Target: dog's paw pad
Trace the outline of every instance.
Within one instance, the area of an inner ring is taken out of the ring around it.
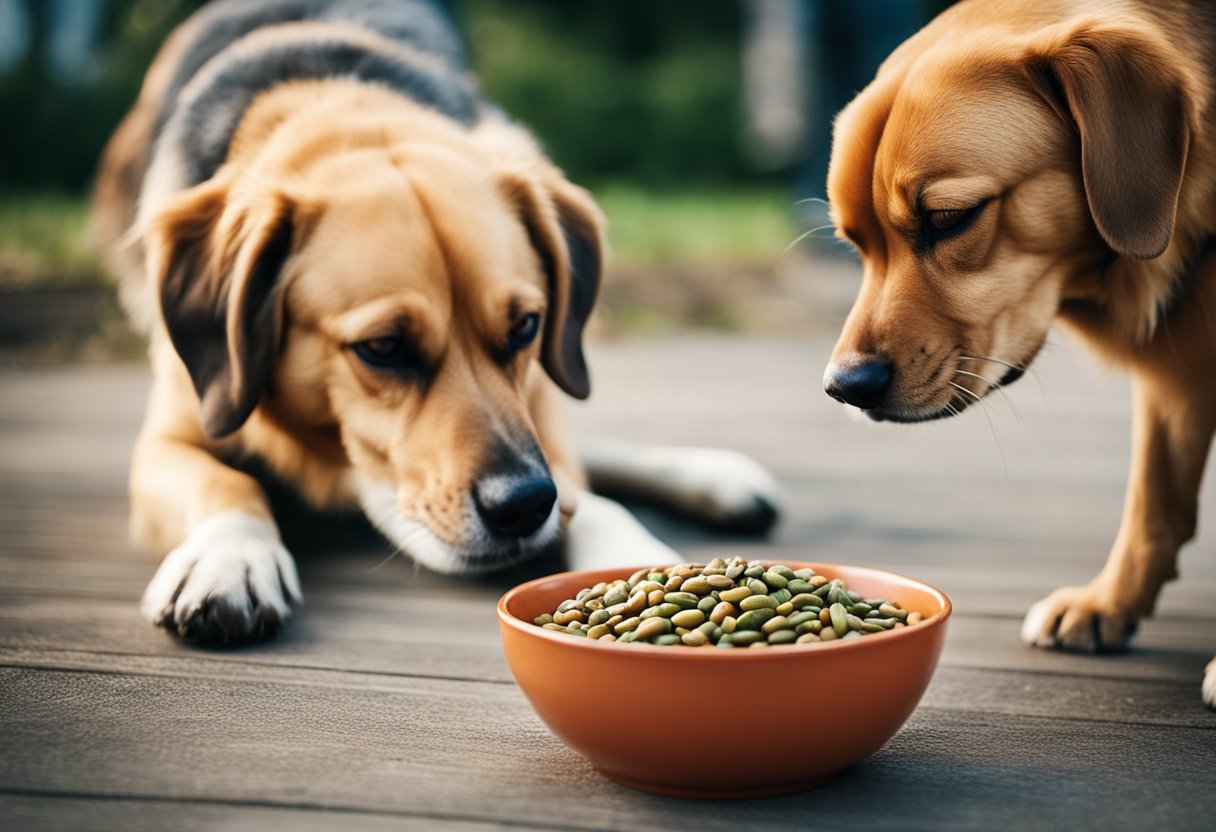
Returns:
[[[226,597],[208,597],[200,606],[190,609],[182,618],[162,624],[184,639],[201,644],[234,644],[262,640],[272,637],[278,633],[285,621],[284,614],[274,604],[260,603],[250,606]]]
[[[1094,594],[1086,587],[1069,587],[1058,590],[1031,607],[1024,619],[1021,632],[1022,640],[1029,645],[1044,648],[1089,653],[1119,652],[1126,648],[1138,625],[1138,617],[1128,612],[1104,608],[1094,600]]]
[[[144,594],[141,606],[149,621],[187,640],[202,644],[228,645],[274,637],[291,615],[293,604],[301,601],[298,577],[292,558],[281,543],[271,523],[241,512],[228,512],[206,520],[182,545],[167,555]]]
[[[1202,687],[1202,696],[1204,704],[1209,708],[1216,711],[1216,658],[1213,658],[1206,667]]]

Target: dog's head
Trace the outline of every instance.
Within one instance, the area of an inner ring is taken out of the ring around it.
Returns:
[[[824,376],[827,393],[879,420],[918,421],[952,415],[1020,375],[1039,350],[1059,309],[1070,300],[1103,305],[1113,290],[1125,295],[1111,315],[1127,315],[1126,330],[1150,328],[1155,305],[1151,287],[1102,285],[1104,268],[1119,258],[1156,258],[1171,242],[1193,117],[1186,81],[1171,46],[1151,33],[1086,21],[1059,24],[1025,19],[1014,23],[986,20],[1006,7],[964,2],[893,52],[874,80],[836,119],[828,188],[837,233],[854,243],[864,263],[864,280]]]
[[[307,482],[310,466],[351,467],[350,481],[369,516],[398,546],[433,569],[451,572],[496,568],[544,549],[557,538],[562,511],[529,405],[542,385],[553,384],[581,399],[590,391],[580,337],[595,300],[600,277],[602,217],[592,201],[535,151],[508,158],[455,128],[443,135],[411,139],[403,145],[318,153],[315,148],[280,163],[275,174],[225,171],[185,194],[154,219],[149,245],[166,329],[200,396],[202,431],[212,439],[273,424],[284,448],[255,448],[284,457],[308,448],[308,459],[276,464]]]

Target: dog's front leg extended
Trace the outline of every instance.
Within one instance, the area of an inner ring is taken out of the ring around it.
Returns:
[[[1033,606],[1024,620],[1022,635],[1027,644],[1091,652],[1121,649],[1132,635],[1139,617],[1151,615],[1161,587],[1176,576],[1176,558],[1179,548],[1193,536],[1196,523],[1198,491],[1216,420],[1216,409],[1194,371],[1182,370],[1176,360],[1133,368],[1134,427],[1131,469],[1121,526],[1108,560],[1099,575],[1085,586],[1061,588]]]
[[[263,491],[254,479],[227,466],[202,447],[180,437],[180,432],[166,431],[150,419],[137,442],[130,476],[133,536],[168,553],[144,593],[140,608],[150,621],[184,638],[202,643],[229,644],[269,637],[280,629],[301,597],[295,563],[281,542]]]
[[[541,438],[545,442],[551,473],[557,483],[565,533],[564,548],[567,565],[573,570],[590,570],[629,566],[673,564],[681,559],[675,551],[652,535],[625,507],[614,501],[586,490],[584,474],[577,458],[560,433],[550,430],[551,423],[538,421]]]
[[[554,386],[546,379],[539,379],[530,396],[530,409],[540,443],[544,450],[553,479],[557,485],[565,535],[564,548],[567,565],[574,570],[608,569],[613,567],[671,564],[679,562],[679,554],[652,535],[625,507],[614,501],[590,492],[586,487],[586,475],[578,455],[569,440],[561,400]]]
[[[777,522],[782,499],[779,487],[770,473],[749,457],[735,451],[716,448],[638,445],[618,440],[599,439],[581,442],[581,452],[593,487],[598,491],[643,499],[686,514],[723,529],[751,533],[766,532]]]
[[[625,507],[610,499],[588,492],[578,494],[577,509],[566,527],[565,547],[567,563],[572,570],[589,570],[671,564],[679,563],[681,558],[675,551],[652,535]]]

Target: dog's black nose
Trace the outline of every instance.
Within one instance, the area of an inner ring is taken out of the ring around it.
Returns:
[[[829,365],[825,374],[824,387],[827,394],[839,401],[863,409],[869,409],[876,406],[889,386],[892,378],[892,364],[881,357],[856,355]]]
[[[474,490],[474,499],[479,514],[487,528],[495,535],[512,538],[525,538],[536,532],[547,521],[557,497],[556,486],[549,477],[538,476],[482,485]]]

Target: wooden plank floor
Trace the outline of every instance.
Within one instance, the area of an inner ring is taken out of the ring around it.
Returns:
[[[966,828],[1216,829],[1216,717],[1199,703],[1201,669],[1216,649],[1216,540],[1203,532],[1182,557],[1182,574],[1127,656],[1082,657],[1025,650],[1016,637],[1022,611],[1054,586],[1086,580],[1101,564],[1120,514],[1129,435],[1126,383],[1100,373],[1069,343],[1056,344],[1008,397],[953,422],[909,428],[853,422],[818,389],[827,338],[685,337],[597,345],[595,403],[571,408],[581,431],[648,441],[733,446],[752,454],[775,471],[788,489],[788,516],[770,541],[724,539],[642,510],[643,517],[694,559],[731,554],[844,561],[890,568],[933,582],[953,597],[957,611],[940,668],[918,711],[887,747],[821,790],[773,800],[706,804],[654,797],[607,782],[547,733],[512,682],[498,645],[493,601],[518,575],[472,581],[440,578],[386,557],[387,547],[357,517],[314,518],[287,506],[284,533],[299,558],[308,601],[292,628],[275,643],[228,652],[185,648],[138,619],[136,602],[155,562],[126,544],[125,465],[146,395],[146,370],[135,365],[0,371],[0,829],[492,829],[962,829]],[[678,725],[658,747],[679,765],[679,732],[705,728]],[[746,752],[723,741],[723,783]],[[1216,516],[1216,490],[1203,493],[1205,528]],[[774,733],[770,753],[796,754]]]

